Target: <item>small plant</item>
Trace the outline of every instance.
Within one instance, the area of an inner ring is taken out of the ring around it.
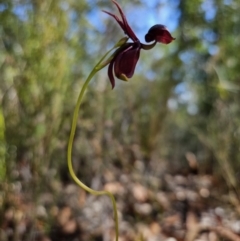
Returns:
[[[148,45],[141,43],[129,25],[125,16],[119,4],[115,0],[111,0],[117,7],[120,14],[121,18],[109,12],[103,11],[111,16],[115,19],[122,29],[126,35],[126,37],[122,38],[116,45],[105,54],[95,66],[87,78],[81,90],[74,110],[73,117],[68,145],[67,156],[67,161],[70,174],[74,181],[78,185],[86,191],[94,195],[108,195],[112,202],[114,213],[115,227],[116,237],[116,241],[118,241],[118,219],[116,203],[115,199],[112,193],[105,191],[97,191],[90,188],[80,181],[76,175],[73,168],[71,156],[72,156],[72,148],[77,124],[77,120],[81,103],[86,89],[90,81],[98,71],[108,65],[108,76],[113,89],[115,85],[115,80],[114,76],[121,80],[126,81],[133,76],[135,69],[137,63],[139,58],[141,49],[146,50],[152,49],[158,42],[160,43],[167,44],[171,43],[174,39],[164,25],[158,24],[151,27],[145,37],[146,42],[153,42]],[[111,51],[113,53],[110,55]]]

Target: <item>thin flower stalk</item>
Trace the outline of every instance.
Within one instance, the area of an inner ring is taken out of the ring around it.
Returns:
[[[126,17],[121,8],[119,4],[115,0],[111,0],[116,6],[120,14],[121,18],[107,11],[103,11],[115,19],[121,28],[124,32],[126,36],[122,39],[111,49],[105,54],[95,66],[85,81],[83,86],[79,94],[76,105],[74,110],[70,134],[67,151],[67,162],[70,175],[78,186],[85,190],[87,192],[94,195],[107,195],[111,199],[113,207],[115,225],[116,241],[118,241],[119,231],[117,208],[115,199],[112,193],[107,191],[100,191],[94,190],[89,187],[79,180],[74,171],[72,163],[72,151],[73,143],[77,125],[77,121],[82,100],[89,83],[96,73],[106,66],[108,65],[108,76],[113,89],[115,85],[115,77],[119,78],[118,79],[126,81],[133,76],[137,63],[139,59],[141,50],[150,50],[158,43],[168,44],[172,42],[175,38],[173,38],[164,25],[158,24],[151,27],[145,37],[146,42],[151,44],[145,44],[141,43],[134,32],[129,25],[127,21]],[[109,57],[107,56],[114,50],[115,50]]]

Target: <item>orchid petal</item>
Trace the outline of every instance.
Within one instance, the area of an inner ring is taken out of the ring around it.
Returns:
[[[125,15],[122,10],[119,4],[114,0],[112,0],[112,1],[117,7],[122,18],[123,24],[124,26],[122,28],[124,31],[134,42],[139,41],[137,37],[129,25],[125,16]]]
[[[109,65],[108,70],[108,76],[112,86],[112,90],[115,86],[115,79],[113,73],[113,69],[114,61],[112,60]]]
[[[104,10],[102,10],[103,12],[111,16],[117,21],[120,26],[124,31],[125,34],[127,34],[125,27],[123,23],[116,15]]]

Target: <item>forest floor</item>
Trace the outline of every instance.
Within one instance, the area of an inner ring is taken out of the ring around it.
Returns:
[[[239,200],[236,193],[228,188],[222,179],[209,174],[200,173],[197,168],[189,168],[188,172],[171,173],[169,166],[157,177],[148,174],[139,160],[135,164],[135,171],[129,172],[122,172],[121,168],[117,167],[110,171],[106,171],[100,176],[95,176],[92,181],[92,186],[98,190],[102,189],[110,191],[116,196],[120,227],[119,241],[214,241],[227,240],[240,241],[240,209]],[[24,192],[17,182],[10,185],[2,184],[1,201],[0,241],[87,241],[92,240],[101,241],[113,241],[115,236],[112,206],[108,197],[90,195],[78,187],[70,180],[64,184],[57,180],[50,180],[48,184],[51,188],[47,191],[38,193],[35,197],[29,192]]]

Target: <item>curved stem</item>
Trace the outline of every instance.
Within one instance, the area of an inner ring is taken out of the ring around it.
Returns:
[[[97,72],[101,69],[107,65],[107,63],[102,65],[101,65],[103,61],[111,51],[115,48],[116,48],[116,45],[106,53],[96,65],[91,72],[85,81],[85,82],[79,94],[77,102],[74,111],[72,122],[70,135],[68,143],[67,156],[67,162],[69,171],[71,176],[77,185],[79,186],[87,192],[88,192],[94,195],[105,195],[109,196],[112,202],[114,214],[115,227],[116,237],[116,241],[118,241],[118,232],[119,234],[118,227],[118,218],[116,202],[114,197],[113,194],[107,191],[97,191],[90,188],[80,181],[76,175],[73,168],[72,161],[72,152],[73,142],[77,125],[77,121],[80,107],[85,91],[90,81]]]
[[[141,43],[141,48],[145,50],[150,50],[151,49],[156,45],[157,41],[152,42],[154,43],[148,45],[144,44]]]

